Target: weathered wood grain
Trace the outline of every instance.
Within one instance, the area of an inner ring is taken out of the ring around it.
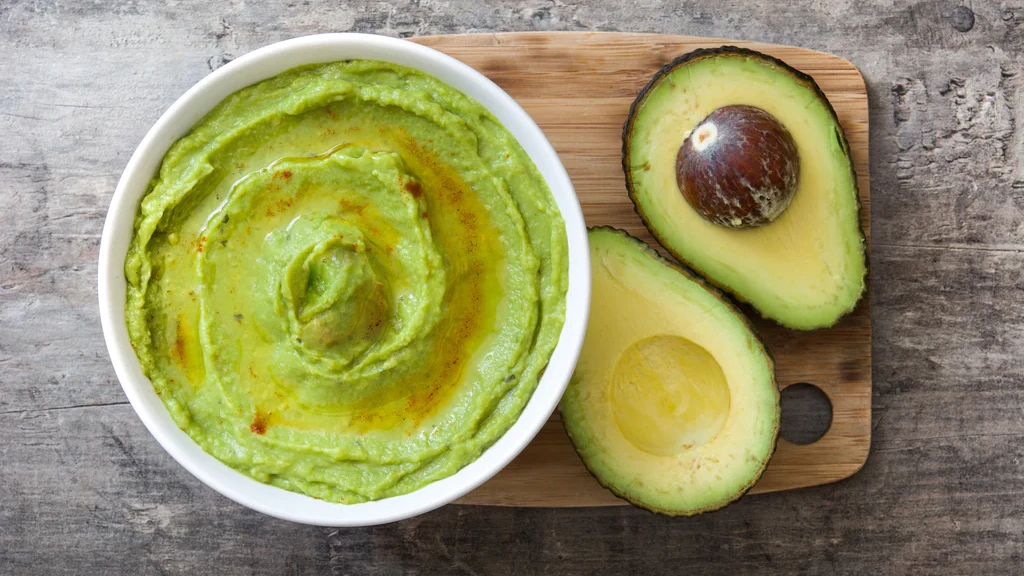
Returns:
[[[966,0],[797,2],[788,0],[578,1],[511,0],[499,3],[433,0],[262,3],[140,0],[130,3],[5,0],[0,2],[0,574],[301,574],[647,574],[692,572],[710,574],[1014,574],[1024,562],[1024,148],[1024,2]],[[798,45],[834,53],[855,62],[867,80],[871,110],[873,373],[873,451],[864,469],[848,480],[824,487],[750,497],[715,514],[687,520],[670,520],[627,507],[556,510],[450,506],[415,520],[361,531],[318,529],[268,519],[225,500],[189,476],[159,448],[124,402],[102,346],[95,301],[95,261],[102,218],[119,174],[144,132],[177,96],[223,61],[270,42],[308,33],[346,29],[398,36],[504,30],[603,30],[684,34]],[[976,22],[966,33],[954,28],[954,12],[963,5],[973,10]]]

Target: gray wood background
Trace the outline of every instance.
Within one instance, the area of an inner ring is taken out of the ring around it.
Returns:
[[[497,3],[433,0],[268,3],[140,0],[125,3],[0,0],[0,574],[433,574],[630,574],[685,573],[1011,574],[1024,572],[1024,78],[1024,5],[1019,2],[971,1],[817,0],[564,1],[518,0]],[[167,456],[135,417],[115,379],[102,341],[96,301],[96,260],[103,217],[120,172],[145,132],[174,99],[211,70],[258,46],[303,34],[349,30],[400,36],[478,31],[591,30],[679,33],[793,44],[838,53],[861,67],[870,89],[873,222],[874,434],[871,457],[859,475],[835,485],[748,498],[722,511],[694,519],[669,519],[634,509],[515,509],[451,506],[410,521],[371,529],[322,529],[270,519],[236,505],[203,486]]]

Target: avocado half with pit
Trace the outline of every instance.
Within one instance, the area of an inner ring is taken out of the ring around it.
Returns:
[[[665,260],[641,241],[615,228],[594,228],[589,233],[592,273],[592,302],[588,329],[580,357],[561,404],[562,422],[584,464],[603,486],[635,505],[668,515],[692,515],[720,508],[744,495],[760,477],[776,447],[779,428],[779,397],[772,358],[741,313],[716,290],[682,268]]]
[[[671,254],[719,287],[750,304],[764,316],[790,328],[806,330],[829,327],[854,308],[864,292],[867,266],[864,236],[860,227],[858,189],[848,144],[834,110],[813,79],[777,59],[747,49],[724,47],[690,52],[662,68],[634,100],[623,132],[623,163],[629,195],[647,228]]]

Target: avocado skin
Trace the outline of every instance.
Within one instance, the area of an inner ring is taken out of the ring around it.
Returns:
[[[749,330],[752,337],[763,349],[770,368],[771,381],[775,390],[776,400],[776,422],[781,415],[781,408],[778,401],[780,395],[775,373],[775,359],[749,321],[729,298],[720,290],[689,269],[665,258],[645,242],[633,236],[624,230],[610,226],[592,226],[587,229],[593,231],[606,231],[619,235],[653,258],[659,263],[671,268],[704,288],[718,300],[732,313],[737,316]],[[564,416],[561,420],[563,429],[571,441],[572,445],[589,473],[597,480],[600,485],[611,492],[615,496],[641,509],[671,517],[689,517],[721,509],[737,501],[750,491],[763,474],[776,450],[779,436],[779,426],[775,427],[771,448],[756,475],[730,499],[695,510],[683,512],[655,507],[631,497],[604,481],[600,475],[593,470],[579,452],[576,439],[566,424]]]
[[[812,77],[792,67],[778,58],[753,50],[730,45],[724,45],[717,48],[701,48],[677,57],[662,67],[640,91],[630,107],[622,132],[622,164],[628,195],[637,214],[657,242],[677,260],[689,268],[694,269],[692,264],[669,246],[652,224],[637,200],[636,193],[630,174],[630,162],[629,155],[633,123],[637,111],[651,91],[671,72],[681,66],[701,59],[720,56],[733,57],[749,57],[758,59],[781,72],[787,74],[812,91],[825,105],[838,130],[835,135],[849,161],[851,182],[857,192],[856,201],[858,214],[862,208],[854,165],[847,138],[833,106]],[[864,281],[861,293],[849,308],[837,317],[831,325],[808,329],[789,325],[775,319],[770,319],[788,329],[809,332],[830,328],[855,309],[867,290],[868,283]],[[865,257],[865,277],[869,275],[870,257],[862,225],[859,220],[857,228],[860,235],[860,241]],[[712,285],[742,302],[747,302],[742,297],[711,279],[705,280]],[[763,317],[761,311],[752,306]]]

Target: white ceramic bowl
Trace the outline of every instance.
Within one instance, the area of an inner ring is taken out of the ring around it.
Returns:
[[[533,438],[556,407],[575,366],[587,324],[590,295],[589,251],[583,215],[571,182],[554,149],[533,120],[506,92],[472,68],[442,53],[408,41],[365,34],[324,34],[293,39],[267,46],[239,58],[210,74],[181,96],[158,120],[134,152],[117,186],[105,222],[100,249],[98,285],[101,320],[106,344],[121,385],[141,420],[166,451],[197,478],[225,496],[252,509],[286,520],[325,526],[355,526],[385,523],[417,515],[451,502],[479,486],[508,464]],[[569,279],[565,323],[552,358],[525,410],[511,428],[479,458],[450,477],[428,485],[412,493],[371,502],[348,505],[330,503],[257,482],[211,457],[176,426],[141,369],[130,343],[125,322],[126,281],[123,268],[138,205],[168,148],[220,101],[235,91],[297,66],[345,59],[378,59],[416,68],[453,86],[487,107],[519,141],[548,183],[565,221],[569,248]]]

